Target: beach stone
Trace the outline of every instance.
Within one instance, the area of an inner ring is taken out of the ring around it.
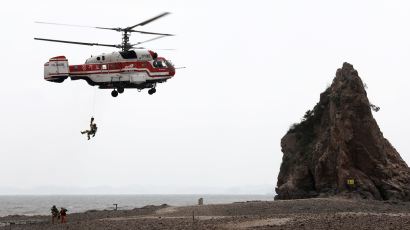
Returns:
[[[410,169],[396,150],[384,136],[372,114],[371,108],[378,112],[378,107],[371,104],[368,99],[364,84],[352,64],[344,63],[342,67],[337,70],[336,75],[330,87],[320,94],[320,100],[312,110],[308,110],[300,123],[292,125],[281,141],[283,156],[277,183],[275,199],[294,199],[316,197],[325,197],[339,195],[345,195],[350,198],[355,199],[365,198],[365,199],[410,201]]]

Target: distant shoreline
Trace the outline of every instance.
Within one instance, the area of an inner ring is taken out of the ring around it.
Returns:
[[[0,195],[0,217],[11,215],[24,215],[28,216],[41,215],[48,215],[53,204],[59,207],[64,207],[68,209],[70,213],[84,212],[91,209],[98,210],[110,210],[114,208],[113,204],[117,204],[120,210],[127,210],[148,205],[160,205],[166,203],[173,206],[178,206],[195,205],[200,197],[204,198],[206,204],[213,204],[230,203],[239,201],[254,200],[273,200],[273,195],[237,195],[191,194],[187,195],[181,194],[165,194],[161,195],[147,194],[142,195],[14,195],[4,196]]]

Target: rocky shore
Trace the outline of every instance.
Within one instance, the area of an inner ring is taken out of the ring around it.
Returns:
[[[82,213],[69,214],[67,224],[51,224],[51,216],[10,216],[0,218],[0,222],[4,226],[0,229],[82,229],[92,230],[97,229],[219,229],[357,229],[410,229],[410,202],[364,200],[339,197],[319,198],[292,200],[266,201],[253,201],[228,204],[194,206],[172,207],[167,205],[151,206],[129,210],[113,211],[89,211]]]

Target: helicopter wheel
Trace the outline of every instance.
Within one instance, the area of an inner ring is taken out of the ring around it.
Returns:
[[[154,88],[150,88],[152,89],[148,90],[149,95],[151,95],[155,93],[156,91],[156,89]]]
[[[119,94],[122,94],[124,92],[124,88],[122,87],[118,87],[117,90]]]
[[[111,93],[112,97],[117,97],[118,96],[118,92],[115,90],[114,89]]]

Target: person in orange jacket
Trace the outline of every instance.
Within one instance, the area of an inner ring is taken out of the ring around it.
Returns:
[[[61,206],[60,215],[61,219],[61,223],[66,223],[66,219],[67,213],[68,210],[62,207]]]

